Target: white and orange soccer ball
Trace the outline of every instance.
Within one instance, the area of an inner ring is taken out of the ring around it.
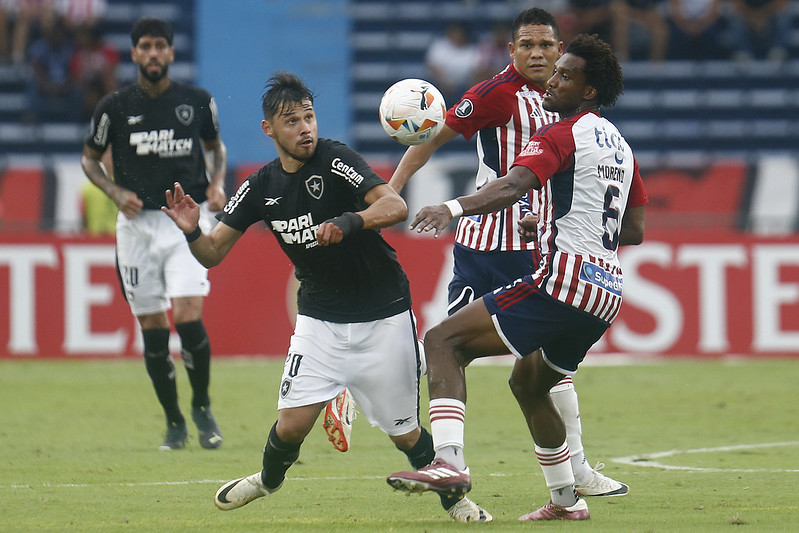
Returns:
[[[382,98],[379,109],[379,116],[381,124],[386,133],[399,143],[407,146],[423,144],[433,138],[445,123],[446,109],[445,101],[439,90],[431,83],[420,79],[408,78],[397,82],[387,89]]]

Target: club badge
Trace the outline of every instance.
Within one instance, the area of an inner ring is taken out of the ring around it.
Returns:
[[[319,175],[312,175],[305,181],[305,185],[308,192],[314,199],[319,200],[323,194],[324,184],[322,177]]]
[[[181,104],[175,108],[175,112],[178,119],[182,124],[186,126],[190,125],[193,120],[194,116],[194,109],[191,105],[185,104]]]

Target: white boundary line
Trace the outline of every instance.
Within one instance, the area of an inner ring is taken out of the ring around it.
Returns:
[[[662,458],[701,453],[709,453],[791,446],[799,446],[799,441],[787,441],[781,442],[733,445],[682,450],[672,450],[641,455],[633,455],[614,458],[610,461],[636,467],[649,467],[670,470],[697,472],[713,472],[746,473],[759,472],[782,473],[799,473],[799,469],[733,469],[695,467],[665,464],[656,460]],[[0,489],[31,489],[36,487],[49,488],[82,488],[106,486],[129,487],[160,486],[180,486],[200,484],[220,484],[229,481],[221,479],[206,479],[190,481],[172,481],[125,483],[44,483],[40,485],[18,484],[0,485]],[[356,478],[346,476],[331,476],[327,477],[308,477],[288,478],[293,482],[329,480],[351,480]],[[383,479],[384,476],[361,476],[356,479],[365,480]],[[508,477],[507,473],[488,473],[493,477]]]
[[[723,452],[764,448],[791,446],[799,446],[799,441],[780,442],[753,444],[746,444],[682,450],[672,450],[641,455],[634,455],[610,459],[614,462],[634,466],[650,467],[663,469],[696,472],[754,472],[787,473],[799,472],[799,469],[767,469],[709,468],[673,465],[665,464],[656,460],[663,458],[689,454]]]
[[[18,484],[0,485],[0,489],[22,489],[45,488],[80,488],[103,487],[135,487],[158,486],[180,486],[206,484],[223,484],[229,481],[229,479],[204,479],[202,480],[170,481],[140,482],[98,483],[44,483],[35,485],[27,484]],[[292,477],[286,478],[292,482],[311,481],[334,480],[351,480],[355,479],[362,480],[385,479],[385,476],[364,476],[356,477],[340,476],[332,476],[328,477],[302,477],[294,478]]]

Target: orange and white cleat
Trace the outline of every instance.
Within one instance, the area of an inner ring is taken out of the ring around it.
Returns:
[[[345,388],[336,398],[327,404],[323,419],[323,426],[328,437],[336,450],[345,452],[349,449],[353,422],[356,417],[355,403],[349,390]]]

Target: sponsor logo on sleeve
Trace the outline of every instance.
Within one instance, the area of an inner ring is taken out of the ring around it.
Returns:
[[[470,99],[463,99],[458,105],[455,110],[455,115],[460,118],[466,118],[472,114],[474,110],[474,106]]]
[[[332,173],[342,177],[351,185],[358,188],[362,183],[364,179],[362,175],[353,167],[343,162],[340,158],[336,157],[331,164],[331,171]]]
[[[108,139],[108,134],[110,123],[110,118],[107,113],[103,113],[98,122],[95,133],[93,137],[93,142],[97,145],[102,146],[106,146]]]
[[[541,155],[543,152],[540,141],[536,140],[530,140],[523,150],[521,151],[520,156],[534,156]]]
[[[236,208],[243,200],[246,196],[250,190],[250,185],[249,180],[245,180],[241,185],[235,194],[230,198],[228,202],[223,209],[223,212],[229,214],[233,212]]]

